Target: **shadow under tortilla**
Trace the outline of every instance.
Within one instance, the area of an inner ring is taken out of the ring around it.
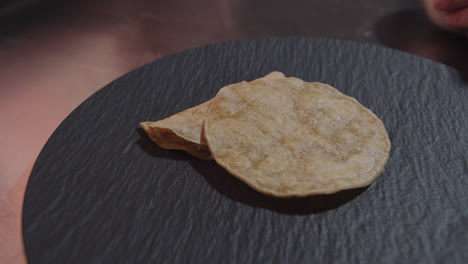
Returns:
[[[160,147],[151,140],[142,128],[135,129],[140,134],[140,138],[137,143],[142,150],[154,157],[166,159],[183,160],[189,160],[193,168],[204,177],[208,184],[221,194],[231,200],[255,207],[262,208],[278,212],[283,214],[300,215],[319,213],[336,208],[350,201],[367,189],[363,188],[342,191],[334,194],[326,195],[319,195],[296,198],[277,198],[263,194],[253,189],[243,182],[233,176],[213,160],[204,160],[198,159],[183,151],[175,150],[167,150]]]
[[[318,195],[305,197],[285,198],[278,198],[266,195],[256,191],[243,182],[232,175],[214,161],[194,160],[190,163],[200,174],[204,176],[208,183],[220,193],[232,200],[246,204],[251,206],[263,208],[284,214],[299,215],[314,214],[337,208],[342,205],[352,200],[367,189],[363,188],[342,191],[334,194],[326,195]]]
[[[137,143],[142,150],[147,153],[154,157],[177,160],[189,160],[195,158],[184,151],[180,150],[169,150],[162,148],[152,141],[146,133],[143,128],[135,128],[140,137],[137,142]]]

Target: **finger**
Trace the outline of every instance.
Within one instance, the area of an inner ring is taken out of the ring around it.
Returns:
[[[468,7],[468,0],[435,0],[434,3],[434,8],[437,10],[445,12],[450,12],[464,7]]]
[[[445,17],[445,23],[449,26],[457,27],[468,28],[468,7],[466,8],[465,8],[455,12],[447,14]]]

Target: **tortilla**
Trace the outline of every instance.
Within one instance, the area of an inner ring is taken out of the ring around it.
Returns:
[[[281,197],[297,197],[318,194],[331,194],[342,190],[367,186],[373,182],[382,172],[389,157],[390,142],[383,123],[379,118],[353,98],[345,95],[329,85],[318,83],[308,83],[296,78],[283,78],[274,80],[268,79],[258,80],[251,83],[243,82],[222,88],[213,100],[205,117],[204,128],[204,136],[211,153],[218,164],[256,190],[266,194]]]
[[[181,112],[162,120],[154,122],[149,121],[140,123],[141,126],[153,141],[161,147],[167,149],[174,149],[183,150],[196,157],[203,159],[212,159],[211,154],[207,146],[201,140],[201,135],[205,114],[211,103],[212,99],[204,103]],[[264,77],[256,80],[265,79],[274,79],[285,78],[284,74],[280,72],[272,72]]]
[[[155,122],[140,122],[141,126],[153,141],[161,147],[167,149],[176,149],[183,150],[196,157],[203,159],[211,159],[211,154],[206,145],[200,142],[202,126],[204,121],[205,114],[210,105],[212,100],[209,101],[181,112],[165,119]]]

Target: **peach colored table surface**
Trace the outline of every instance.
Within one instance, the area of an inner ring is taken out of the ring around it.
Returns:
[[[366,0],[352,1],[307,1],[303,0],[285,1],[212,0],[140,1],[105,0],[99,1],[34,1],[20,9],[0,9],[0,123],[2,127],[0,131],[0,263],[25,263],[21,223],[23,196],[31,169],[44,144],[63,119],[85,99],[114,79],[142,65],[167,55],[206,44],[230,40],[272,36],[289,36],[294,35],[328,37],[373,43],[401,50],[421,56],[455,67],[463,74],[468,74],[468,42],[465,38],[440,31],[427,20],[418,1],[395,0],[375,1]]]

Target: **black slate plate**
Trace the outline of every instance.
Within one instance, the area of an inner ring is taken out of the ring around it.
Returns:
[[[455,70],[425,59],[381,47],[344,41],[306,38],[272,38],[266,39],[238,41],[201,47],[155,61],[123,76],[93,95],[68,116],[45,145],[33,169],[26,191],[23,215],[24,241],[28,260],[32,263],[224,263],[448,263],[460,263],[468,258],[468,84]],[[139,121],[160,119],[208,100],[224,85],[260,77],[274,70],[309,81],[325,82],[354,97],[371,109],[383,120],[392,142],[392,150],[385,172],[368,188],[342,192],[334,195],[280,200],[259,194],[231,176],[212,161],[202,161],[182,152],[161,149],[151,142],[138,126]]]

